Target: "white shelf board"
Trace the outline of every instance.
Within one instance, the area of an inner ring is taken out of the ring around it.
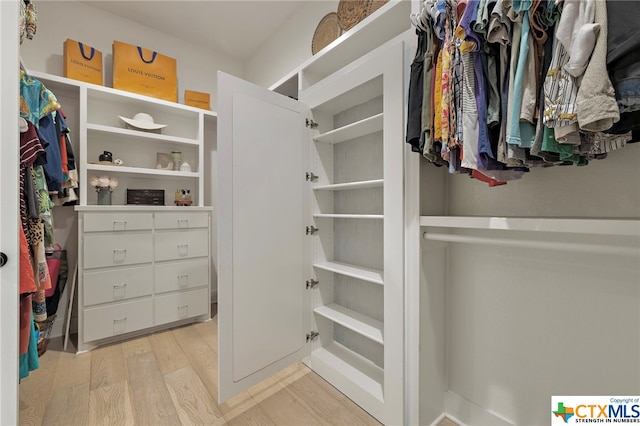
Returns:
[[[191,106],[138,94],[131,92],[85,82],[43,72],[27,70],[27,74],[44,82],[45,86],[53,91],[58,90],[70,89],[83,87],[110,95],[122,96],[141,101],[148,102],[158,105],[168,106],[172,108],[177,108],[185,111],[201,113],[210,116],[218,116],[215,112],[194,107]]]
[[[87,130],[92,131],[112,134],[151,140],[155,143],[159,141],[164,142],[186,144],[199,145],[200,141],[196,139],[185,138],[154,133],[139,131],[123,128],[101,125],[99,124],[87,123]]]
[[[390,0],[375,12],[364,19],[324,48],[306,62],[302,64],[300,68],[303,73],[307,75],[306,79],[311,83],[318,81],[350,63],[353,59],[363,55],[410,28],[409,14],[411,13],[411,2],[406,0]]]
[[[176,206],[172,205],[166,206],[144,205],[137,205],[130,204],[126,205],[78,205],[74,206],[74,210],[80,212],[122,212],[120,211],[128,212],[132,211],[136,212],[143,211],[159,211],[163,212],[170,211],[172,212],[177,211],[183,212],[204,211],[213,211],[213,207],[209,206]]]
[[[420,216],[420,227],[431,227],[467,229],[502,230],[542,232],[586,234],[630,236],[640,236],[640,219],[594,219],[572,218],[525,218],[491,217],[451,216]]]
[[[183,178],[199,178],[200,174],[196,172],[186,172],[167,170],[162,170],[145,168],[141,168],[122,166],[114,166],[95,164],[86,164],[86,171],[108,172],[115,173],[138,174],[153,176],[163,176]]]
[[[384,324],[380,321],[371,318],[337,304],[333,303],[328,305],[323,306],[313,309],[315,313],[324,317],[377,343],[384,344],[383,333]]]
[[[317,142],[334,144],[346,141],[380,131],[383,129],[383,113],[378,114],[350,124],[319,135],[313,139]]]
[[[314,214],[313,217],[318,218],[328,218],[351,219],[364,219],[383,220],[385,215],[376,215],[354,214]]]
[[[333,261],[329,261],[327,262],[315,263],[313,266],[324,270],[355,278],[372,283],[383,285],[383,275],[382,271],[361,267]]]
[[[384,179],[378,179],[374,180],[362,181],[336,184],[324,185],[319,185],[312,188],[315,190],[326,190],[330,191],[343,190],[359,189],[381,187],[384,185]]]
[[[313,351],[311,355],[313,368],[316,371],[322,371],[321,375],[326,378],[330,383],[341,382],[337,383],[340,389],[340,384],[347,386],[356,386],[361,392],[366,394],[379,402],[383,402],[384,398],[383,390],[384,386],[384,373],[383,369],[364,357],[350,350],[337,342],[333,342],[328,345]]]

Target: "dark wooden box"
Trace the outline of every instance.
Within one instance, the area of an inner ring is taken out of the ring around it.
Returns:
[[[153,205],[164,206],[165,204],[165,199],[164,190],[150,189],[127,189],[127,204]]]

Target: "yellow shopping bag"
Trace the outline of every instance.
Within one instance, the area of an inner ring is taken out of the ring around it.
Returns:
[[[102,54],[99,50],[85,44],[72,39],[67,39],[63,44],[64,62],[63,71],[64,77],[70,78],[94,84],[103,85],[103,77]]]
[[[177,102],[177,65],[175,59],[147,49],[118,41],[113,41],[113,88],[119,89],[170,101]]]

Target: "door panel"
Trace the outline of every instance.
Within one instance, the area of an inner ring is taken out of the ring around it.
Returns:
[[[219,220],[218,224],[219,274],[219,400],[223,401],[300,359],[309,351],[304,337],[309,330],[309,309],[304,287],[309,268],[305,237],[305,212],[308,207],[304,178],[308,133],[305,127],[307,109],[300,103],[223,73],[219,73],[218,126],[218,198]]]
[[[0,91],[2,98],[0,105],[0,139],[2,143],[2,153],[0,157],[0,181],[2,185],[3,202],[0,206],[0,251],[7,256],[7,263],[0,268],[0,338],[2,349],[0,353],[0,396],[0,424],[18,424],[18,380],[19,280],[19,255],[18,230],[20,225],[17,205],[19,188],[18,174],[19,154],[18,134],[19,88],[18,84],[19,48],[18,14],[19,10],[17,1],[0,1]]]

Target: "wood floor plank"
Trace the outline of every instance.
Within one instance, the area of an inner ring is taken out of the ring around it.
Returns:
[[[123,355],[125,359],[129,357],[134,355],[138,355],[149,352],[153,352],[151,346],[147,336],[143,336],[137,338],[125,341],[122,343],[122,347]]]
[[[36,370],[30,372],[29,376],[20,381],[19,390],[19,415],[20,425],[35,426],[41,424],[44,416],[46,404],[49,400],[58,362],[59,362],[60,353],[55,351],[48,351],[39,358],[40,367]]]
[[[336,398],[331,394],[327,392],[306,376],[302,376],[297,380],[291,383],[286,387],[286,391],[291,393],[294,396],[317,418],[319,422],[325,425],[365,425],[372,424],[366,422],[355,414],[343,404],[341,398]]]
[[[89,425],[99,425],[110,426],[114,425],[123,426],[131,426],[135,425],[135,421],[130,396],[128,381],[123,381],[110,385],[106,385],[90,391],[89,410]]]
[[[257,403],[265,399],[284,388],[299,378],[307,374],[311,371],[301,363],[296,363],[283,370],[271,377],[251,387],[248,391]]]
[[[127,373],[121,344],[113,344],[93,350],[91,354],[91,365],[90,384],[92,390],[104,386],[110,385],[127,380]]]
[[[172,333],[191,365],[202,381],[205,387],[213,399],[217,402],[218,396],[217,382],[218,378],[217,369],[217,358],[216,354],[212,352],[211,348],[202,338],[199,332],[191,326],[177,328],[172,330]]]
[[[83,426],[88,424],[89,412],[89,399],[90,385],[88,382],[80,385],[52,392],[51,397],[47,403],[42,423],[43,426],[53,425],[70,426],[74,425]]]
[[[348,411],[355,414],[364,424],[372,426],[380,426],[381,423],[346,396],[317,374],[314,371],[306,377],[317,386],[325,391],[335,399],[340,401],[342,405],[346,407]]]
[[[56,370],[52,389],[54,391],[71,387],[90,382],[91,364],[91,358],[92,354],[90,352],[77,355],[73,353],[60,352],[59,359]]]
[[[286,389],[282,389],[281,391],[277,392],[268,398],[260,402],[259,405],[270,418],[278,425],[322,425],[317,419],[305,406],[301,404],[298,398]]]
[[[258,405],[258,403],[251,395],[248,391],[245,391],[218,405],[218,407],[227,421],[227,423],[242,414],[250,410]],[[261,417],[257,414],[255,414],[257,418]]]
[[[232,419],[227,421],[228,426],[274,426],[276,425],[266,413],[257,405],[256,405],[241,413]]]
[[[195,323],[192,327],[200,333],[202,337],[215,353],[217,354],[218,336],[217,328],[217,324],[212,321],[209,321],[201,323]]]
[[[170,395],[165,384],[163,376],[158,367],[153,353],[148,352],[140,355],[135,355],[126,359],[127,371],[131,392],[131,398],[136,424],[141,425],[168,425],[172,426],[181,424]]]
[[[189,366],[169,373],[164,376],[169,392],[181,421],[183,425],[225,425],[226,423],[222,414],[212,398],[204,386],[201,380],[192,368]]]
[[[190,365],[189,361],[171,331],[166,331],[148,336],[149,341],[153,352],[156,357],[157,362],[161,372],[164,374],[183,368]]]

